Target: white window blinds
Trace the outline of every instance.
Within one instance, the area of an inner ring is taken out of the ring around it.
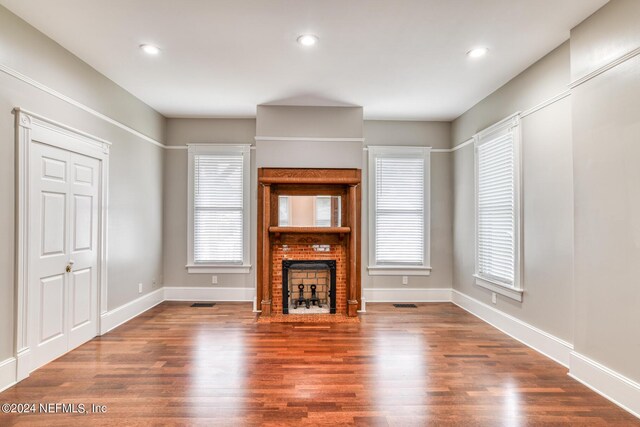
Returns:
[[[476,140],[476,276],[492,283],[514,288],[519,287],[518,278],[518,214],[519,159],[516,135],[513,126],[499,131],[492,132],[485,136],[480,135]]]
[[[425,266],[425,211],[426,207],[425,194],[426,155],[423,149],[396,147],[379,150],[369,147],[372,152],[370,165],[373,169],[373,188],[374,210],[373,223],[374,245],[373,261],[376,266],[390,265]]]
[[[320,227],[331,227],[331,196],[317,196],[315,200],[315,226]]]
[[[193,154],[193,261],[197,264],[242,264],[244,256],[244,217],[245,213],[244,204],[244,163],[243,154],[197,154]]]
[[[279,223],[278,225],[282,227],[285,226],[290,226],[289,221],[290,223],[289,216],[289,196],[279,196]]]

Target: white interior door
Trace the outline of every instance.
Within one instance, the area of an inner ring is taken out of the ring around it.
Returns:
[[[100,161],[96,159],[33,141],[30,145],[29,186],[29,278],[28,301],[30,340],[33,361],[32,368],[36,369],[95,336],[97,332],[98,298],[98,223],[100,184]]]

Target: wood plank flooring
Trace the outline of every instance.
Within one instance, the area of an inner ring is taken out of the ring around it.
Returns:
[[[0,414],[0,426],[114,425],[129,426],[164,425],[292,425],[296,426],[345,425],[408,426],[441,425],[488,426],[547,425],[640,425],[640,421],[566,375],[568,370],[523,345],[450,303],[418,304],[418,309],[395,308],[390,304],[369,304],[360,324],[257,324],[249,303],[219,303],[213,308],[190,308],[188,303],[166,303],[158,306],[104,336],[95,339],[31,374],[28,379],[0,394],[0,403],[74,403],[107,405],[107,414]]]

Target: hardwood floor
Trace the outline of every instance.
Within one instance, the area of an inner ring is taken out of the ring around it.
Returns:
[[[0,403],[65,403],[106,405],[106,414],[48,414],[0,415],[0,425],[48,426],[91,425],[356,425],[408,426],[419,425],[511,426],[524,425],[640,425],[640,421],[566,375],[567,370],[450,303],[419,304],[417,309],[396,309],[390,304],[369,304],[360,324],[256,324],[249,303],[219,303],[213,308],[190,308],[188,303],[163,303],[115,330],[88,343],[35,372],[20,384],[0,394]]]

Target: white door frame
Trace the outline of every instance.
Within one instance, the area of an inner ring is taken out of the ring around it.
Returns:
[[[98,312],[96,318],[97,333],[100,334],[101,329],[100,325],[101,315],[107,311],[107,225],[109,156],[110,142],[71,127],[20,108],[14,108],[16,123],[16,144],[17,158],[16,173],[17,193],[16,232],[16,262],[15,335],[16,381],[18,382],[27,377],[33,369],[30,356],[29,339],[33,331],[29,324],[28,308],[29,270],[30,270],[28,245],[29,239],[29,181],[30,177],[29,164],[30,144],[35,141],[100,160],[101,164],[100,170],[101,180],[99,200],[100,204],[98,239]],[[49,136],[46,140],[40,139],[43,134]],[[59,135],[61,138],[51,138],[51,135]]]

